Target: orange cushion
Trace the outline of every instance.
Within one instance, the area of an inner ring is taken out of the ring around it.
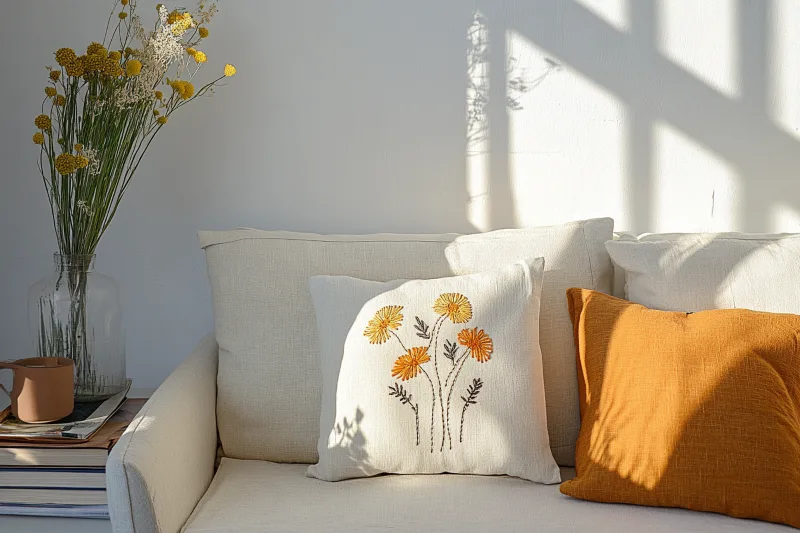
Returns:
[[[576,342],[582,424],[576,450],[576,478],[560,485],[563,494],[586,500],[693,509],[800,526],[800,316],[735,309],[704,311],[693,314],[657,311],[590,290],[570,289],[567,294]]]

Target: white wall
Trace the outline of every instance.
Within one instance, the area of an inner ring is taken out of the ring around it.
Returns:
[[[173,118],[142,166],[120,213],[99,249],[98,267],[121,282],[126,310],[129,373],[138,387],[156,387],[213,325],[203,257],[195,237],[196,230],[242,226],[322,232],[461,232],[551,223],[592,216],[614,216],[620,229],[640,231],[800,231],[800,3],[796,0],[473,0],[223,0],[207,46],[212,70],[234,62],[240,73],[212,98]],[[52,52],[62,45],[80,48],[101,36],[110,0],[32,0],[5,4],[0,22],[0,162],[0,359],[27,356],[26,288],[49,269],[55,242],[30,138]],[[468,100],[478,112],[466,120]],[[509,88],[507,77],[524,83]]]

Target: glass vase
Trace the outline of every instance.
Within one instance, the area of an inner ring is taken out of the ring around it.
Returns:
[[[29,290],[29,313],[30,329],[35,351],[40,357],[67,357],[75,362],[75,400],[80,402],[99,401],[115,395],[124,388],[126,381],[125,347],[118,285],[113,279],[94,270],[94,255],[67,255],[55,254],[53,273],[34,284]]]

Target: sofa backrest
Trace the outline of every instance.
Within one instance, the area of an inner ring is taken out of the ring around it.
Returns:
[[[552,227],[501,231],[475,235],[394,235],[331,236],[243,229],[219,232],[200,232],[199,237],[206,254],[214,307],[216,340],[220,346],[217,411],[219,433],[224,452],[227,457],[285,462],[314,463],[317,459],[316,446],[320,429],[321,378],[315,317],[307,279],[315,274],[344,275],[370,280],[427,279],[490,270],[521,259],[545,258],[546,267],[540,319],[540,331],[550,443],[559,464],[572,464],[579,423],[575,352],[565,294],[566,289],[574,286],[610,292],[612,268],[603,244],[612,237],[613,220],[597,219]]]

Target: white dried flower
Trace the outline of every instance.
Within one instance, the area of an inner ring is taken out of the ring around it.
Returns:
[[[84,147],[81,154],[89,160],[89,164],[86,168],[86,172],[90,175],[95,175],[99,174],[100,170],[101,163],[98,157],[98,152],[96,149],[92,149]]]
[[[92,216],[93,212],[90,208],[87,202],[83,200],[79,200],[76,204],[79,210],[85,214],[85,215],[90,217]]]

